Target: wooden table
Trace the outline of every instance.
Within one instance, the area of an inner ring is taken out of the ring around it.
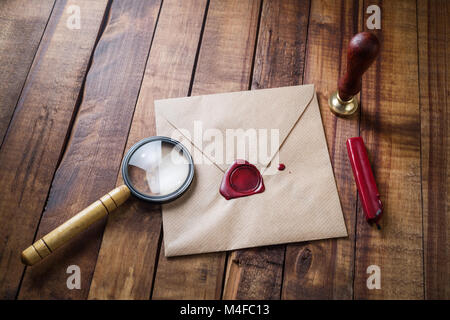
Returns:
[[[449,121],[450,3],[444,0],[391,1],[277,0],[2,0],[0,4],[0,179],[2,187],[0,198],[0,296],[5,299],[216,299],[220,298],[299,299],[436,299],[450,299],[449,245],[450,167]],[[133,200],[37,266],[25,268],[20,261],[20,252],[37,239],[122,182],[118,171],[124,151],[140,139],[155,134],[153,103],[155,99],[303,84],[314,83],[319,96],[322,117],[349,236],[345,238],[167,259],[163,253],[160,207]],[[366,29],[367,6],[378,4],[382,12],[382,29],[374,30],[383,45],[380,56],[364,77],[360,112],[350,120],[337,118],[329,111],[327,100],[345,69],[347,43],[354,34]],[[346,138],[359,135],[365,139],[385,210],[380,231],[368,225],[363,216],[345,147]],[[81,289],[68,290],[66,283],[69,265],[78,265],[81,271]],[[380,266],[382,288],[369,290],[366,284],[370,265]],[[81,20],[80,29],[76,23],[78,8]]]

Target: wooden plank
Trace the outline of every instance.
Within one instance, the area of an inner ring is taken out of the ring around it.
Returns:
[[[448,97],[450,90],[450,83],[448,66],[450,65],[450,49],[448,44],[450,40],[450,4],[446,1],[434,1],[418,0],[419,78],[421,121],[422,189],[423,201],[424,243],[425,299],[450,299],[450,269],[449,252],[450,246],[449,233],[450,223],[449,219],[450,205],[450,111]]]
[[[26,78],[52,10],[55,0],[26,0],[20,1],[6,0],[0,2],[0,46],[1,50],[0,59],[0,103],[0,146],[6,132]]]
[[[158,259],[159,241],[161,233],[161,215],[160,208],[136,199],[130,199],[120,210],[109,217],[103,237],[102,243],[91,285],[88,299],[148,299],[152,288],[155,265]],[[153,102],[156,99],[185,96],[189,91],[190,83],[201,32],[207,1],[189,0],[180,2],[176,0],[164,0],[162,7],[154,39],[135,111],[127,144],[127,149],[143,138],[155,135],[154,111]],[[120,176],[117,181],[117,185],[123,184]]]
[[[20,260],[20,252],[32,243],[47,196],[53,175],[62,152],[68,130],[86,70],[103,17],[107,1],[57,1],[23,90],[2,147],[0,151],[0,180],[5,187],[0,196],[0,276],[0,297],[10,299],[15,297],[24,268]],[[65,25],[69,15],[67,8],[75,3],[83,10],[83,28],[79,30],[71,30]],[[72,55],[70,59],[60,59],[68,53]]]
[[[260,6],[260,1],[250,0],[229,0],[225,1],[211,0],[208,13],[192,91],[193,95],[244,90],[249,88],[252,64]],[[217,253],[178,257],[167,259],[164,255],[162,247],[158,265],[152,298],[157,299],[217,299],[221,298],[222,285],[225,268],[226,253]]]
[[[160,7],[160,0],[139,0],[133,1],[117,0],[112,2],[105,28],[95,49],[92,64],[88,72],[81,103],[64,156],[54,178],[47,205],[39,226],[37,236],[41,237],[114,188],[118,173],[141,83]],[[49,298],[56,299],[74,299],[87,298],[99,248],[104,220],[79,238],[53,253],[39,264],[27,269],[18,298],[25,299]],[[81,272],[81,288],[77,290],[68,290],[66,283],[67,277],[66,270],[69,265],[78,265]]]
[[[296,244],[287,246],[286,253],[282,299],[352,299],[352,288],[355,236],[354,232],[356,205],[356,187],[354,182],[345,144],[347,139],[358,135],[358,113],[350,119],[338,118],[329,111],[328,98],[337,88],[338,77],[345,72],[347,44],[353,35],[358,32],[361,24],[361,4],[357,1],[346,1],[338,2],[330,0],[311,1],[310,18],[307,42],[307,50],[304,83],[313,83],[316,88],[329,151],[348,233],[348,238],[325,240]]]
[[[252,82],[252,89],[297,85],[302,83],[305,58],[305,48],[310,1],[285,0],[269,0],[263,2]],[[224,299],[280,299],[285,251],[285,245],[275,246],[234,251],[229,255],[223,295]]]
[[[355,299],[420,299],[424,297],[423,270],[421,191],[420,160],[420,123],[418,71],[416,2],[403,0],[378,3],[383,11],[381,30],[377,34],[381,43],[380,55],[374,66],[368,71],[362,89],[362,100],[361,135],[366,143],[375,177],[384,207],[384,214],[381,220],[381,231],[370,225],[364,220],[360,205],[358,209],[354,293]],[[372,265],[380,266],[381,274],[381,289],[368,289],[367,282],[368,277],[367,268]],[[369,4],[378,4],[372,0]]]

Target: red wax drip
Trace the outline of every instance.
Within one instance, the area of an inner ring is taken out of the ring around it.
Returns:
[[[228,200],[240,197],[244,197],[263,192],[265,189],[262,177],[259,171],[255,166],[244,160],[236,160],[225,173],[219,190],[221,195]]]
[[[278,167],[278,170],[281,171],[285,170],[286,166],[284,165],[286,164],[280,163]]]

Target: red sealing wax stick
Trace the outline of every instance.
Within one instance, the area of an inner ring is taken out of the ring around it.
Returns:
[[[346,145],[354,177],[356,182],[364,212],[365,212],[366,219],[370,224],[375,223],[379,227],[378,222],[382,215],[383,209],[379,194],[370,164],[364,143],[361,137],[348,138]]]

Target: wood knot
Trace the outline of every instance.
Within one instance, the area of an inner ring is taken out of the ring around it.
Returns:
[[[299,276],[299,277],[303,277],[307,273],[310,268],[312,261],[312,253],[310,249],[306,248],[300,252],[297,257],[296,262],[296,271]]]

